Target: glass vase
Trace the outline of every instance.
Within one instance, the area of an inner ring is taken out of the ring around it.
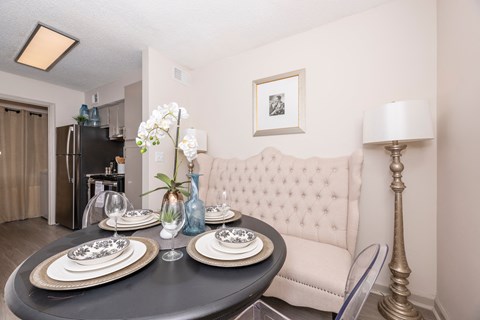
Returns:
[[[190,236],[194,236],[199,234],[205,232],[205,206],[203,201],[199,197],[198,187],[199,183],[199,174],[192,173],[187,175],[191,178],[191,191],[189,199],[185,204],[186,218],[185,225],[183,229],[183,234]]]
[[[169,190],[164,194],[160,211],[161,218],[165,212],[170,212],[171,215],[175,215],[178,212],[185,216],[185,204],[183,198],[183,196],[180,191],[176,190]],[[160,237],[164,239],[169,239],[173,237],[164,227],[160,233]],[[173,236],[174,237],[176,236],[176,232]]]

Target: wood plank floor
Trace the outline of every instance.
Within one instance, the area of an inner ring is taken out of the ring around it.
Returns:
[[[61,226],[49,226],[44,218],[37,218],[20,221],[0,224],[0,288],[2,289],[0,295],[0,320],[19,320],[8,309],[5,305],[3,288],[9,276],[18,265],[29,256],[47,244],[73,231]],[[297,307],[291,306],[281,300],[274,298],[264,297],[263,300],[273,307],[292,319],[311,320],[331,320],[331,314],[308,308]],[[381,297],[371,293],[363,309],[359,319],[362,320],[379,320],[383,319],[377,309],[377,304]],[[422,314],[426,320],[435,320],[433,313],[429,310],[421,309]]]

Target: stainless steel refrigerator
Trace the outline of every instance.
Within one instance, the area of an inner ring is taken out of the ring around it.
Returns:
[[[56,222],[69,228],[73,229],[77,229],[81,228],[82,215],[88,199],[87,192],[88,185],[86,174],[104,172],[106,166],[118,155],[122,155],[123,150],[123,142],[109,140],[108,135],[108,129],[105,128],[71,125],[57,128],[56,161]]]

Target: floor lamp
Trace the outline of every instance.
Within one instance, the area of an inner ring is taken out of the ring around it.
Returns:
[[[405,252],[403,223],[402,194],[405,186],[401,179],[404,166],[400,160],[402,152],[407,146],[398,142],[416,141],[420,140],[433,139],[433,127],[428,104],[423,101],[400,101],[387,104],[367,111],[364,116],[363,131],[363,144],[391,143],[384,148],[391,153],[390,169],[392,173],[393,180],[390,186],[395,195],[394,214],[394,241],[391,261],[388,265],[392,275],[390,288],[391,294],[379,302],[378,309],[384,318],[394,320],[423,319],[421,313],[407,300],[411,293],[407,287],[411,270],[408,265]]]

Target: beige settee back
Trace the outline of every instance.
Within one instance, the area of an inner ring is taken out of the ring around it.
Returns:
[[[361,170],[363,159],[361,150],[347,157],[299,159],[291,156],[284,155],[274,148],[268,148],[259,154],[245,160],[213,158],[202,153],[198,157],[198,172],[204,175],[200,177],[200,198],[205,200],[207,205],[215,204],[217,195],[222,190],[227,190],[231,207],[247,215],[253,216],[273,226],[281,233],[337,246],[348,250],[353,257],[355,249],[359,215],[358,205],[361,183]]]

